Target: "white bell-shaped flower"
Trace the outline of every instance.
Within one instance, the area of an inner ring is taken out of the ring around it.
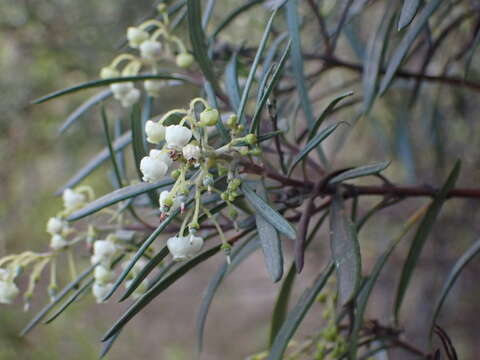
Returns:
[[[112,241],[108,240],[96,240],[93,245],[93,257],[97,260],[93,263],[99,263],[110,265],[117,251],[117,247]],[[93,262],[93,258],[92,261]]]
[[[133,82],[117,82],[119,83],[114,83],[109,86],[112,91],[115,99],[120,100],[126,96],[134,87],[134,86]]]
[[[101,69],[100,76],[102,79],[106,79],[118,77],[120,76],[120,72],[114,68],[110,67],[104,67]]]
[[[148,120],[145,125],[146,140],[150,143],[155,144],[159,144],[165,137],[165,127],[161,124],[157,122],[151,121],[153,120]]]
[[[149,182],[154,183],[164,178],[168,170],[169,165],[161,158],[156,158],[151,156],[147,156],[141,159],[140,165],[140,169],[143,175],[143,180]]]
[[[163,162],[169,167],[172,165],[173,161],[168,153],[164,151],[156,149],[152,149],[151,151],[150,149],[149,156],[152,158],[156,160],[160,160]]]
[[[108,267],[104,266],[101,264],[97,266],[96,265],[94,272],[95,283],[96,282],[102,284],[104,284],[112,282],[115,278],[115,273]]]
[[[147,40],[143,42],[142,42],[140,46],[139,47],[140,53],[142,58],[149,60],[156,60],[160,58],[161,57],[162,49],[161,43],[157,41],[153,40]]]
[[[102,303],[104,298],[107,296],[113,287],[113,284],[111,283],[102,284],[102,283],[95,282],[92,287],[92,292],[95,298],[97,303]]]
[[[171,211],[173,211],[177,209],[181,206],[182,200],[183,202],[182,196],[176,196],[171,200],[174,202],[170,202],[167,200],[169,197],[169,190],[165,190],[160,193],[159,199],[160,209],[162,209],[166,207]]]
[[[58,234],[53,234],[53,235],[50,242],[50,246],[53,250],[57,250],[61,249],[65,247],[69,244],[62,235]]]
[[[192,144],[187,144],[187,145],[183,147],[182,151],[183,155],[186,160],[191,160],[198,161],[200,157],[201,153],[200,147]]]
[[[47,225],[47,232],[52,235],[57,234],[61,234],[63,230],[66,225],[64,221],[61,219],[57,217],[53,217],[48,220]]]
[[[149,38],[149,34],[145,31],[136,27],[129,27],[127,30],[127,37],[129,44],[129,46],[133,48],[137,48],[145,41]]]
[[[191,258],[197,254],[201,249],[203,245],[203,238],[191,235],[190,236],[178,237],[173,237],[167,240],[167,246],[169,250],[173,257],[173,261],[182,261],[187,260]]]
[[[5,281],[9,279],[10,275],[10,271],[4,268],[0,268],[0,281]]]
[[[68,188],[64,191],[62,196],[65,209],[68,211],[71,211],[76,210],[82,207],[86,202],[86,198],[84,194]]]
[[[192,137],[192,131],[188,128],[181,125],[171,125],[166,127],[165,136],[166,141],[169,148],[176,148],[180,149],[187,145]]]
[[[6,280],[2,280],[1,282],[0,280],[0,303],[6,304],[10,304],[17,297],[19,293],[19,289],[13,281]]]
[[[140,98],[141,94],[140,90],[135,88],[132,88],[129,92],[120,99],[121,105],[124,107],[130,107],[137,103]]]
[[[157,97],[160,95],[160,91],[164,88],[165,83],[159,80],[146,80],[144,83],[144,87],[148,95],[149,95],[153,97]]]

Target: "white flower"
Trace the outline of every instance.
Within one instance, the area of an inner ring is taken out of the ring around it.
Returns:
[[[86,199],[85,195],[74,190],[67,188],[63,193],[63,201],[65,209],[68,211],[76,210],[80,208],[85,204],[86,200]]]
[[[130,296],[134,299],[136,299],[146,292],[148,288],[148,280],[146,279],[142,281],[133,292]],[[129,280],[125,281],[125,288],[128,289],[132,283],[133,282],[133,278]]]
[[[54,250],[58,250],[63,248],[67,246],[68,244],[68,243],[64,238],[64,237],[59,234],[53,234],[53,235],[50,242],[50,247]]]
[[[120,100],[126,96],[134,87],[134,86],[133,82],[121,82],[117,83],[114,83],[109,86],[112,91],[115,99]]]
[[[168,170],[169,164],[164,156],[160,157],[159,153],[158,156],[147,156],[143,158],[140,163],[140,169],[143,175],[143,180],[149,182],[153,183],[163,179]],[[171,161],[167,154],[168,159]]]
[[[173,203],[169,204],[167,204],[167,200],[169,197],[169,191],[165,190],[160,193],[159,199],[160,209],[162,209],[166,206],[170,211],[174,211],[180,207],[183,200],[183,196],[177,196],[173,199]]]
[[[95,263],[101,262],[103,264],[109,266],[111,263],[112,259],[115,255],[117,251],[117,247],[112,241],[108,240],[96,240],[93,245],[93,251],[92,262]]]
[[[0,281],[0,303],[6,304],[10,304],[18,295],[19,294],[19,290],[15,283],[12,281],[7,281],[9,280],[3,281],[4,280]]]
[[[135,27],[129,27],[127,30],[127,37],[129,44],[129,46],[133,48],[137,48],[145,41],[149,38],[149,34],[145,31]]]
[[[151,60],[155,60],[161,57],[161,53],[162,47],[160,42],[153,40],[146,40],[139,46],[141,57],[145,59]]]
[[[180,53],[176,58],[176,65],[182,68],[187,68],[191,66],[194,60],[193,56],[191,54],[184,52],[186,53]]]
[[[102,284],[104,284],[112,282],[115,278],[115,273],[108,267],[106,267],[102,265],[99,265],[95,267],[94,274],[95,282]]]
[[[175,261],[181,261],[189,259],[196,255],[199,252],[203,245],[203,238],[191,235],[190,236],[180,237],[173,237],[167,240],[167,246]]]
[[[164,82],[157,80],[146,80],[144,83],[144,87],[149,96],[155,97],[159,97],[161,89],[164,87]]]
[[[141,95],[140,89],[132,88],[128,93],[123,96],[120,100],[123,107],[129,107],[135,104],[139,99]]]
[[[92,292],[95,298],[97,303],[102,303],[104,298],[107,296],[113,287],[112,283],[103,284],[95,282],[92,287]]]
[[[47,225],[47,232],[51,234],[52,235],[61,233],[66,225],[64,221],[57,217],[53,217],[48,220]]]
[[[161,124],[157,122],[151,121],[153,120],[148,120],[145,125],[145,132],[147,137],[146,140],[151,143],[155,144],[159,144],[165,137],[165,127]]]
[[[171,125],[166,127],[165,137],[168,147],[173,148],[183,148],[190,140],[192,136],[192,131],[188,128],[181,125]]]
[[[10,271],[6,269],[2,268],[0,268],[0,281],[7,281],[10,275]]]
[[[197,161],[200,157],[201,152],[199,147],[195,145],[191,144],[187,144],[187,145],[183,147],[182,151],[183,155],[186,160],[193,160]]]
[[[119,71],[114,68],[108,67],[104,67],[101,69],[100,76],[103,79],[105,79],[119,77],[120,75]]]

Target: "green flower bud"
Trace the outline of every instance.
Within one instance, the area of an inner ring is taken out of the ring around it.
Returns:
[[[238,119],[236,115],[231,115],[228,119],[226,123],[227,126],[232,129],[236,127]]]
[[[218,121],[219,117],[219,113],[217,109],[211,108],[206,108],[200,115],[200,123],[207,126],[215,126]]]
[[[223,192],[221,195],[221,199],[225,201],[228,201],[229,197],[229,194],[227,192]]]
[[[327,327],[324,331],[323,333],[324,339],[330,342],[334,342],[337,338],[338,334],[338,331],[335,325]]]
[[[250,151],[248,147],[244,146],[243,146],[238,149],[238,150],[242,156],[246,156],[248,155]]]
[[[186,68],[190,67],[193,63],[194,59],[192,55],[188,53],[184,52],[186,53],[181,53],[177,55],[176,60],[177,67]]]
[[[172,178],[176,180],[180,176],[181,172],[179,169],[176,169],[172,171],[170,175],[171,175]]]
[[[246,127],[242,124],[239,124],[237,127],[237,131],[240,132],[242,132],[245,128]]]
[[[248,134],[248,135],[244,137],[246,143],[251,144],[249,145],[253,145],[257,143],[257,136],[254,134]]]

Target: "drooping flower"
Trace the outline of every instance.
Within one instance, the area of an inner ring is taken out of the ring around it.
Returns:
[[[66,225],[64,221],[61,219],[57,217],[53,217],[48,220],[47,225],[47,232],[52,235],[57,234],[61,234],[63,230]]]
[[[151,143],[155,144],[159,144],[161,141],[165,139],[165,127],[161,124],[157,122],[151,121],[153,120],[148,120],[145,125],[145,132],[147,137],[146,140]]]
[[[62,235],[58,234],[53,234],[53,235],[50,242],[50,246],[53,250],[57,250],[61,249],[65,247],[69,244]]]
[[[0,280],[0,303],[6,304],[10,304],[17,297],[19,293],[19,290],[15,283],[11,280]]]
[[[117,82],[119,83],[114,83],[109,86],[112,91],[115,99],[120,100],[126,96],[134,87],[134,86],[133,82]]]
[[[63,198],[64,206],[67,211],[71,211],[76,210],[80,208],[85,204],[86,200],[86,199],[85,195],[69,188],[67,188],[63,193]]]
[[[145,41],[149,38],[149,34],[145,31],[136,27],[129,27],[127,30],[127,37],[129,44],[129,46],[133,48],[137,48]]]
[[[189,142],[192,137],[192,131],[188,128],[181,125],[171,125],[166,127],[165,138],[167,143],[167,147],[171,148],[175,148],[179,149],[184,147]]]
[[[200,115],[200,124],[206,126],[212,126],[216,125],[219,119],[219,113],[217,109],[211,108],[206,108]]]
[[[117,247],[113,241],[109,240],[96,240],[93,245],[93,251],[92,262],[96,263],[100,262],[101,264],[109,267],[117,251]]]
[[[101,69],[100,76],[102,79],[106,79],[118,77],[120,76],[120,72],[117,70],[111,67],[107,67],[104,67]]]
[[[140,169],[143,175],[143,180],[149,182],[153,183],[158,181],[164,178],[172,161],[168,155],[162,151],[154,149],[150,151],[150,155],[143,158],[140,163]]]
[[[176,65],[182,68],[187,68],[191,66],[194,60],[193,56],[190,54],[186,52],[185,52],[178,54],[176,58]]]
[[[97,266],[96,265],[94,272],[95,283],[96,282],[102,284],[110,283],[111,282],[115,279],[115,274],[113,270],[108,267],[104,266],[101,264]]]
[[[183,147],[182,151],[183,155],[186,160],[191,160],[198,161],[200,157],[201,153],[200,147],[197,146],[192,144],[187,144],[187,145]]]
[[[141,93],[139,89],[133,88],[132,88],[129,92],[119,99],[123,107],[130,107],[136,103],[140,99]]]
[[[104,298],[107,296],[113,287],[113,284],[111,283],[102,284],[102,283],[95,282],[92,287],[92,292],[95,298],[97,303],[102,303]]]
[[[167,246],[169,250],[173,257],[173,261],[182,261],[187,260],[191,258],[197,254],[201,249],[203,245],[203,238],[196,236],[191,235],[187,236],[182,236],[169,238],[167,242]]]
[[[169,190],[165,190],[160,193],[159,200],[160,208],[161,210],[167,208],[171,211],[173,211],[179,208],[180,207],[183,200],[181,194],[180,196],[176,196],[172,199],[169,199]]]
[[[139,47],[140,53],[142,58],[149,60],[156,60],[160,58],[161,57],[161,53],[162,47],[160,42],[153,40],[147,40],[143,42],[142,42],[140,46]]]
[[[152,96],[153,97],[158,97],[160,94],[161,89],[164,88],[164,82],[157,80],[146,80],[144,83],[144,87],[148,95]]]

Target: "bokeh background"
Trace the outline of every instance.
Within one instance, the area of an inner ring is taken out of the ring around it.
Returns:
[[[107,63],[120,48],[126,26],[138,23],[152,12],[152,1],[144,0],[132,1],[2,0],[0,7],[0,256],[29,249],[40,251],[48,246],[48,236],[44,231],[45,221],[59,210],[62,201],[51,194],[104,145],[99,111],[92,111],[63,135],[58,136],[58,128],[69,113],[91,94],[85,92],[39,105],[30,105],[31,100],[51,91],[96,78],[100,67]],[[413,84],[405,81],[376,105],[371,117],[359,121],[347,138],[341,152],[334,147],[329,150],[339,167],[391,159],[393,163],[386,173],[394,182],[440,185],[457,157],[463,158],[463,170],[458,184],[462,186],[477,186],[479,182],[478,92],[459,88],[439,90],[438,85],[425,84],[420,94],[421,100],[412,113],[404,111]],[[38,286],[31,311],[23,313],[21,304],[0,307],[0,359],[96,359],[101,348],[99,338],[126,306],[113,303],[97,305],[88,295],[52,324],[40,327],[23,339],[17,333],[47,298],[42,286]],[[261,253],[257,253],[240,266],[223,285],[214,301],[207,323],[204,359],[240,359],[264,349],[268,334],[268,324],[278,285],[272,285],[262,263]],[[109,359],[150,359],[181,360],[194,358],[195,318],[202,292],[223,259],[215,258],[174,285],[128,325],[110,354]],[[406,329],[406,336],[420,346],[426,345],[424,333],[433,299],[454,262],[478,234],[478,203],[470,200],[451,200],[445,208],[431,237],[411,288],[418,289],[407,296],[402,323]],[[475,359],[480,350],[479,299],[478,275],[479,261],[475,260],[464,272],[446,302],[440,321],[454,341],[463,359]],[[361,237],[365,271],[370,270],[372,263],[407,216],[427,200],[415,199],[384,211],[362,231]],[[406,239],[384,272],[369,310],[372,317],[388,322],[395,286],[408,244]],[[264,25],[267,12],[259,6],[258,11],[242,16],[221,39],[226,43],[254,45]],[[325,74],[313,92],[316,111],[345,84],[357,79],[360,74],[338,68]],[[374,25],[369,20],[382,13],[384,4],[372,7],[355,24],[358,30],[341,39],[339,51],[343,58],[355,60],[358,56],[349,37],[365,42]],[[308,256],[305,272],[295,286],[295,297],[307,285],[328,257],[328,235],[322,232]],[[469,34],[466,28],[449,39],[433,61],[430,70],[439,72],[450,53],[449,47]],[[297,335],[307,335],[319,327],[321,308],[316,305]],[[110,184],[105,171],[97,170],[89,181],[99,195],[108,192]],[[189,101],[189,92],[172,92],[160,100],[166,109]],[[217,23],[233,1],[220,1],[211,20]],[[335,117],[347,121],[355,119],[355,105]],[[318,34],[314,30],[304,41],[313,48],[318,40]],[[478,61],[474,58],[470,76],[477,78]],[[453,66],[450,71],[454,75],[463,71]],[[414,56],[410,63],[413,68],[418,64]],[[291,244],[286,243],[287,254],[291,253]],[[361,205],[373,204],[372,200],[364,200]],[[348,90],[357,90],[359,85],[352,85]]]

